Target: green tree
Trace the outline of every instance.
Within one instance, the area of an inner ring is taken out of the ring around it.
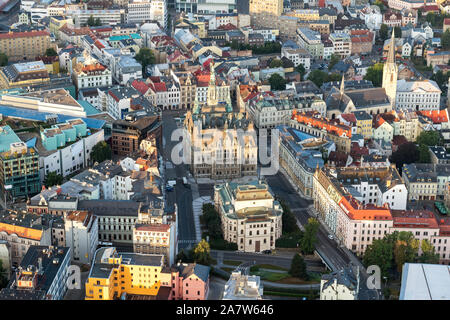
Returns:
[[[155,63],[155,58],[153,53],[149,48],[145,48],[145,47],[140,49],[138,54],[135,57],[136,60],[141,63],[142,67],[142,71],[144,75],[147,66]]]
[[[195,262],[203,265],[210,265],[212,260],[211,256],[210,255],[210,246],[208,242],[207,243],[205,239],[202,239],[197,245],[194,249],[193,253],[193,257]]]
[[[441,38],[441,45],[444,50],[450,49],[450,29],[447,29],[443,34]]]
[[[419,151],[419,162],[422,163],[431,163],[431,158],[428,146],[424,144],[420,144],[418,149]]]
[[[382,1],[380,0],[376,0],[374,3],[374,5],[378,6],[380,8],[380,12],[383,13],[387,10],[386,9]]]
[[[5,53],[1,53],[0,51],[0,66],[6,66],[8,62],[8,58],[6,54]]]
[[[51,56],[56,56],[58,55],[55,49],[53,48],[48,48],[45,53],[45,55],[50,57]]]
[[[44,180],[44,184],[47,188],[56,185],[61,185],[63,181],[63,176],[54,171],[55,172],[49,172],[46,176]]]
[[[90,26],[95,26],[95,19],[92,14],[88,19],[87,21],[87,25]]]
[[[415,239],[413,234],[410,232],[405,232],[403,231],[398,233],[398,237],[395,243],[394,248],[394,260],[397,268],[397,272],[401,274],[404,263],[410,262],[414,262],[418,252],[419,246],[419,241]]]
[[[384,239],[377,239],[372,242],[372,244],[367,247],[363,257],[363,262],[366,267],[373,265],[377,265],[379,266],[383,276],[388,276],[388,272],[392,266],[393,256],[393,247],[392,243],[383,238]]]
[[[111,159],[112,155],[111,149],[109,145],[104,141],[102,141],[98,143],[92,148],[91,155],[91,161],[96,162],[100,163],[106,160]]]
[[[192,257],[190,256],[190,252],[188,252],[186,253],[184,249],[181,249],[178,253],[176,257],[175,262],[181,262],[188,263],[192,263],[193,261]]]
[[[415,143],[411,142],[408,142],[403,144],[399,146],[396,152],[393,152],[390,158],[390,162],[396,164],[397,169],[401,171],[402,168],[404,164],[408,164],[419,161],[420,155],[420,154],[418,149]]]
[[[271,88],[271,90],[277,91],[278,90],[285,90],[287,81],[277,73],[275,73],[270,76],[269,81]]]
[[[301,64],[299,64],[295,69],[298,73],[299,71],[300,77],[301,75],[301,80],[305,79],[304,78],[305,73],[306,75],[306,71],[303,65]]]
[[[282,199],[277,199],[280,203],[281,206],[283,210],[282,219],[282,233],[285,234],[299,232],[300,230],[297,224],[297,221],[294,215],[289,208]]]
[[[376,64],[368,68],[366,75],[364,77],[365,80],[370,80],[375,87],[380,87],[382,83],[383,70],[383,66],[385,66],[381,63],[376,63]]]
[[[313,253],[315,249],[315,245],[317,241],[317,232],[319,228],[319,222],[314,218],[309,218],[307,224],[306,224],[304,233],[300,242],[300,247],[301,251],[305,254],[311,254]]]
[[[310,80],[316,84],[319,88],[321,87],[323,83],[328,81],[328,75],[327,73],[317,69],[312,71],[311,71],[309,75],[308,76],[308,80]]]
[[[101,20],[100,18],[96,18],[94,24],[96,26],[101,26],[102,25]]]
[[[336,64],[341,60],[340,57],[334,54],[332,54],[330,58],[330,60],[328,64],[328,70],[331,70],[334,66]]]
[[[422,131],[418,138],[417,137],[416,143],[421,144],[423,144],[427,146],[436,146],[441,144],[441,142],[440,135],[438,131]]]
[[[379,32],[379,36],[382,41],[385,41],[388,37],[388,33],[389,29],[387,25],[385,24],[381,24]]]
[[[208,230],[208,235],[209,235],[211,239],[223,239],[223,236],[221,226],[221,220],[219,214],[216,210],[213,205],[209,203],[205,203],[202,208],[202,213],[204,213],[200,216],[200,220],[203,225],[207,226]]]
[[[3,262],[0,258],[0,289],[1,289],[6,287],[8,283],[7,276],[8,271],[7,270],[3,268]]]
[[[434,247],[427,239],[423,239],[420,244],[422,252],[422,255],[419,257],[418,262],[422,263],[437,264],[439,263],[440,255],[435,252],[435,248]]]
[[[275,68],[282,67],[283,64],[281,60],[279,59],[273,59],[270,63],[270,68]]]
[[[308,275],[306,267],[306,264],[302,256],[297,253],[298,254],[295,254],[292,260],[290,269],[289,274],[293,277],[294,277],[306,280],[308,279]]]
[[[437,71],[437,72],[432,75],[431,79],[435,81],[438,85],[440,87],[441,91],[445,92],[445,88],[448,82],[450,72],[448,72],[445,74],[440,70]]]
[[[402,31],[400,27],[399,26],[395,26],[394,28],[394,32],[395,38],[402,38]]]
[[[338,73],[333,73],[329,74],[327,78],[327,82],[335,81],[339,81],[339,83],[342,79],[342,75]]]

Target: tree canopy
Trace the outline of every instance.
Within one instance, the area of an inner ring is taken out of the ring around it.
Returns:
[[[447,29],[443,34],[441,38],[441,45],[444,50],[450,49],[450,29]]]
[[[382,41],[385,41],[388,37],[388,33],[389,29],[387,25],[385,24],[381,24],[379,31],[379,36]]]
[[[328,77],[329,79],[328,73],[325,72],[317,69],[316,69],[312,71],[311,71],[308,76],[308,80],[310,80],[316,84],[316,86],[321,87],[323,83],[328,82]]]
[[[44,180],[44,184],[47,188],[56,185],[61,185],[63,181],[63,176],[54,171],[55,172],[49,172],[46,176]]]
[[[306,280],[308,279],[308,275],[307,271],[306,264],[302,256],[297,253],[298,254],[295,254],[292,260],[291,265],[289,272],[289,274],[293,277],[294,277]]]
[[[111,159],[112,155],[111,149],[109,145],[104,141],[102,141],[98,143],[92,148],[91,155],[91,161],[96,162],[100,163],[106,160]]]
[[[283,63],[280,59],[273,59],[270,63],[270,68],[275,68],[282,67]]]
[[[269,81],[271,88],[271,90],[277,91],[278,90],[285,90],[287,81],[277,73],[275,73],[270,76]]]
[[[376,63],[376,64],[368,68],[366,75],[364,77],[365,80],[367,80],[371,81],[374,86],[379,88],[382,84],[383,70],[384,64],[380,63]]]
[[[136,60],[141,63],[142,67],[142,71],[144,75],[147,66],[155,63],[155,57],[152,51],[148,48],[144,48],[141,48],[138,53],[135,57]]]
[[[419,144],[423,144],[427,146],[436,146],[441,144],[441,140],[440,135],[438,131],[422,131],[415,142]]]
[[[55,49],[53,48],[48,48],[45,53],[45,55],[49,57],[52,56],[56,56],[58,55]]]
[[[311,254],[313,253],[315,249],[315,245],[317,241],[317,232],[319,228],[319,222],[314,218],[310,218],[309,217],[308,222],[305,226],[305,229],[302,238],[300,242],[300,247],[301,251],[305,254]]]
[[[211,256],[210,255],[210,246],[208,242],[204,239],[202,239],[197,245],[194,249],[193,253],[193,257],[195,262],[203,265],[210,265],[212,260]]]
[[[402,144],[398,147],[397,151],[393,152],[390,158],[390,162],[395,163],[400,172],[404,164],[409,164],[418,161],[420,156],[419,151],[415,143],[411,142],[407,142],[407,143]]]
[[[305,79],[304,78],[305,73],[306,75],[306,71],[303,65],[304,64],[299,64],[295,69],[298,73],[299,71],[300,77],[301,75],[301,80]]]
[[[330,58],[330,60],[328,64],[328,70],[331,70],[334,66],[335,65],[341,60],[340,57],[334,54],[332,54]]]
[[[367,248],[363,257],[363,262],[366,267],[373,265],[378,265],[380,268],[383,276],[387,277],[391,271],[401,274],[403,266],[406,263],[418,262],[427,263],[437,263],[439,260],[439,255],[435,253],[434,248],[428,240],[423,240],[420,243],[411,232],[397,231],[391,234],[387,234],[384,238],[375,240]],[[422,248],[422,254],[418,257],[419,248]]]
[[[1,52],[0,53],[0,66],[6,66],[8,62],[8,58],[6,54]]]

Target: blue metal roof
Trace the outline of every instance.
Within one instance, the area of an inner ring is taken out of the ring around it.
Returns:
[[[15,107],[0,105],[0,114],[7,117],[18,118],[26,120],[37,121],[46,122],[46,116],[52,115],[52,113],[42,112],[37,111],[29,109],[23,109]],[[60,114],[56,114],[58,123],[65,122],[72,119],[82,119],[86,123],[87,127],[94,129],[101,129],[104,125],[106,121],[102,120],[87,118],[64,115]]]

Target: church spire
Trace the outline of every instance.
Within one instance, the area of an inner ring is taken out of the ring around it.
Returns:
[[[390,45],[387,59],[387,63],[395,63],[395,36],[394,29],[393,27],[391,41]]]
[[[345,76],[343,73],[342,78],[340,86],[340,95],[342,96],[344,94],[345,84]]]

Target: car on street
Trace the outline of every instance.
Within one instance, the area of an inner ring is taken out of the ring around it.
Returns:
[[[175,188],[171,185],[167,184],[166,187],[166,191],[168,192],[172,192],[174,189]]]
[[[270,250],[263,250],[262,253],[266,254],[270,254],[273,252]]]
[[[333,235],[329,234],[328,237],[331,241],[332,240],[334,239]]]

